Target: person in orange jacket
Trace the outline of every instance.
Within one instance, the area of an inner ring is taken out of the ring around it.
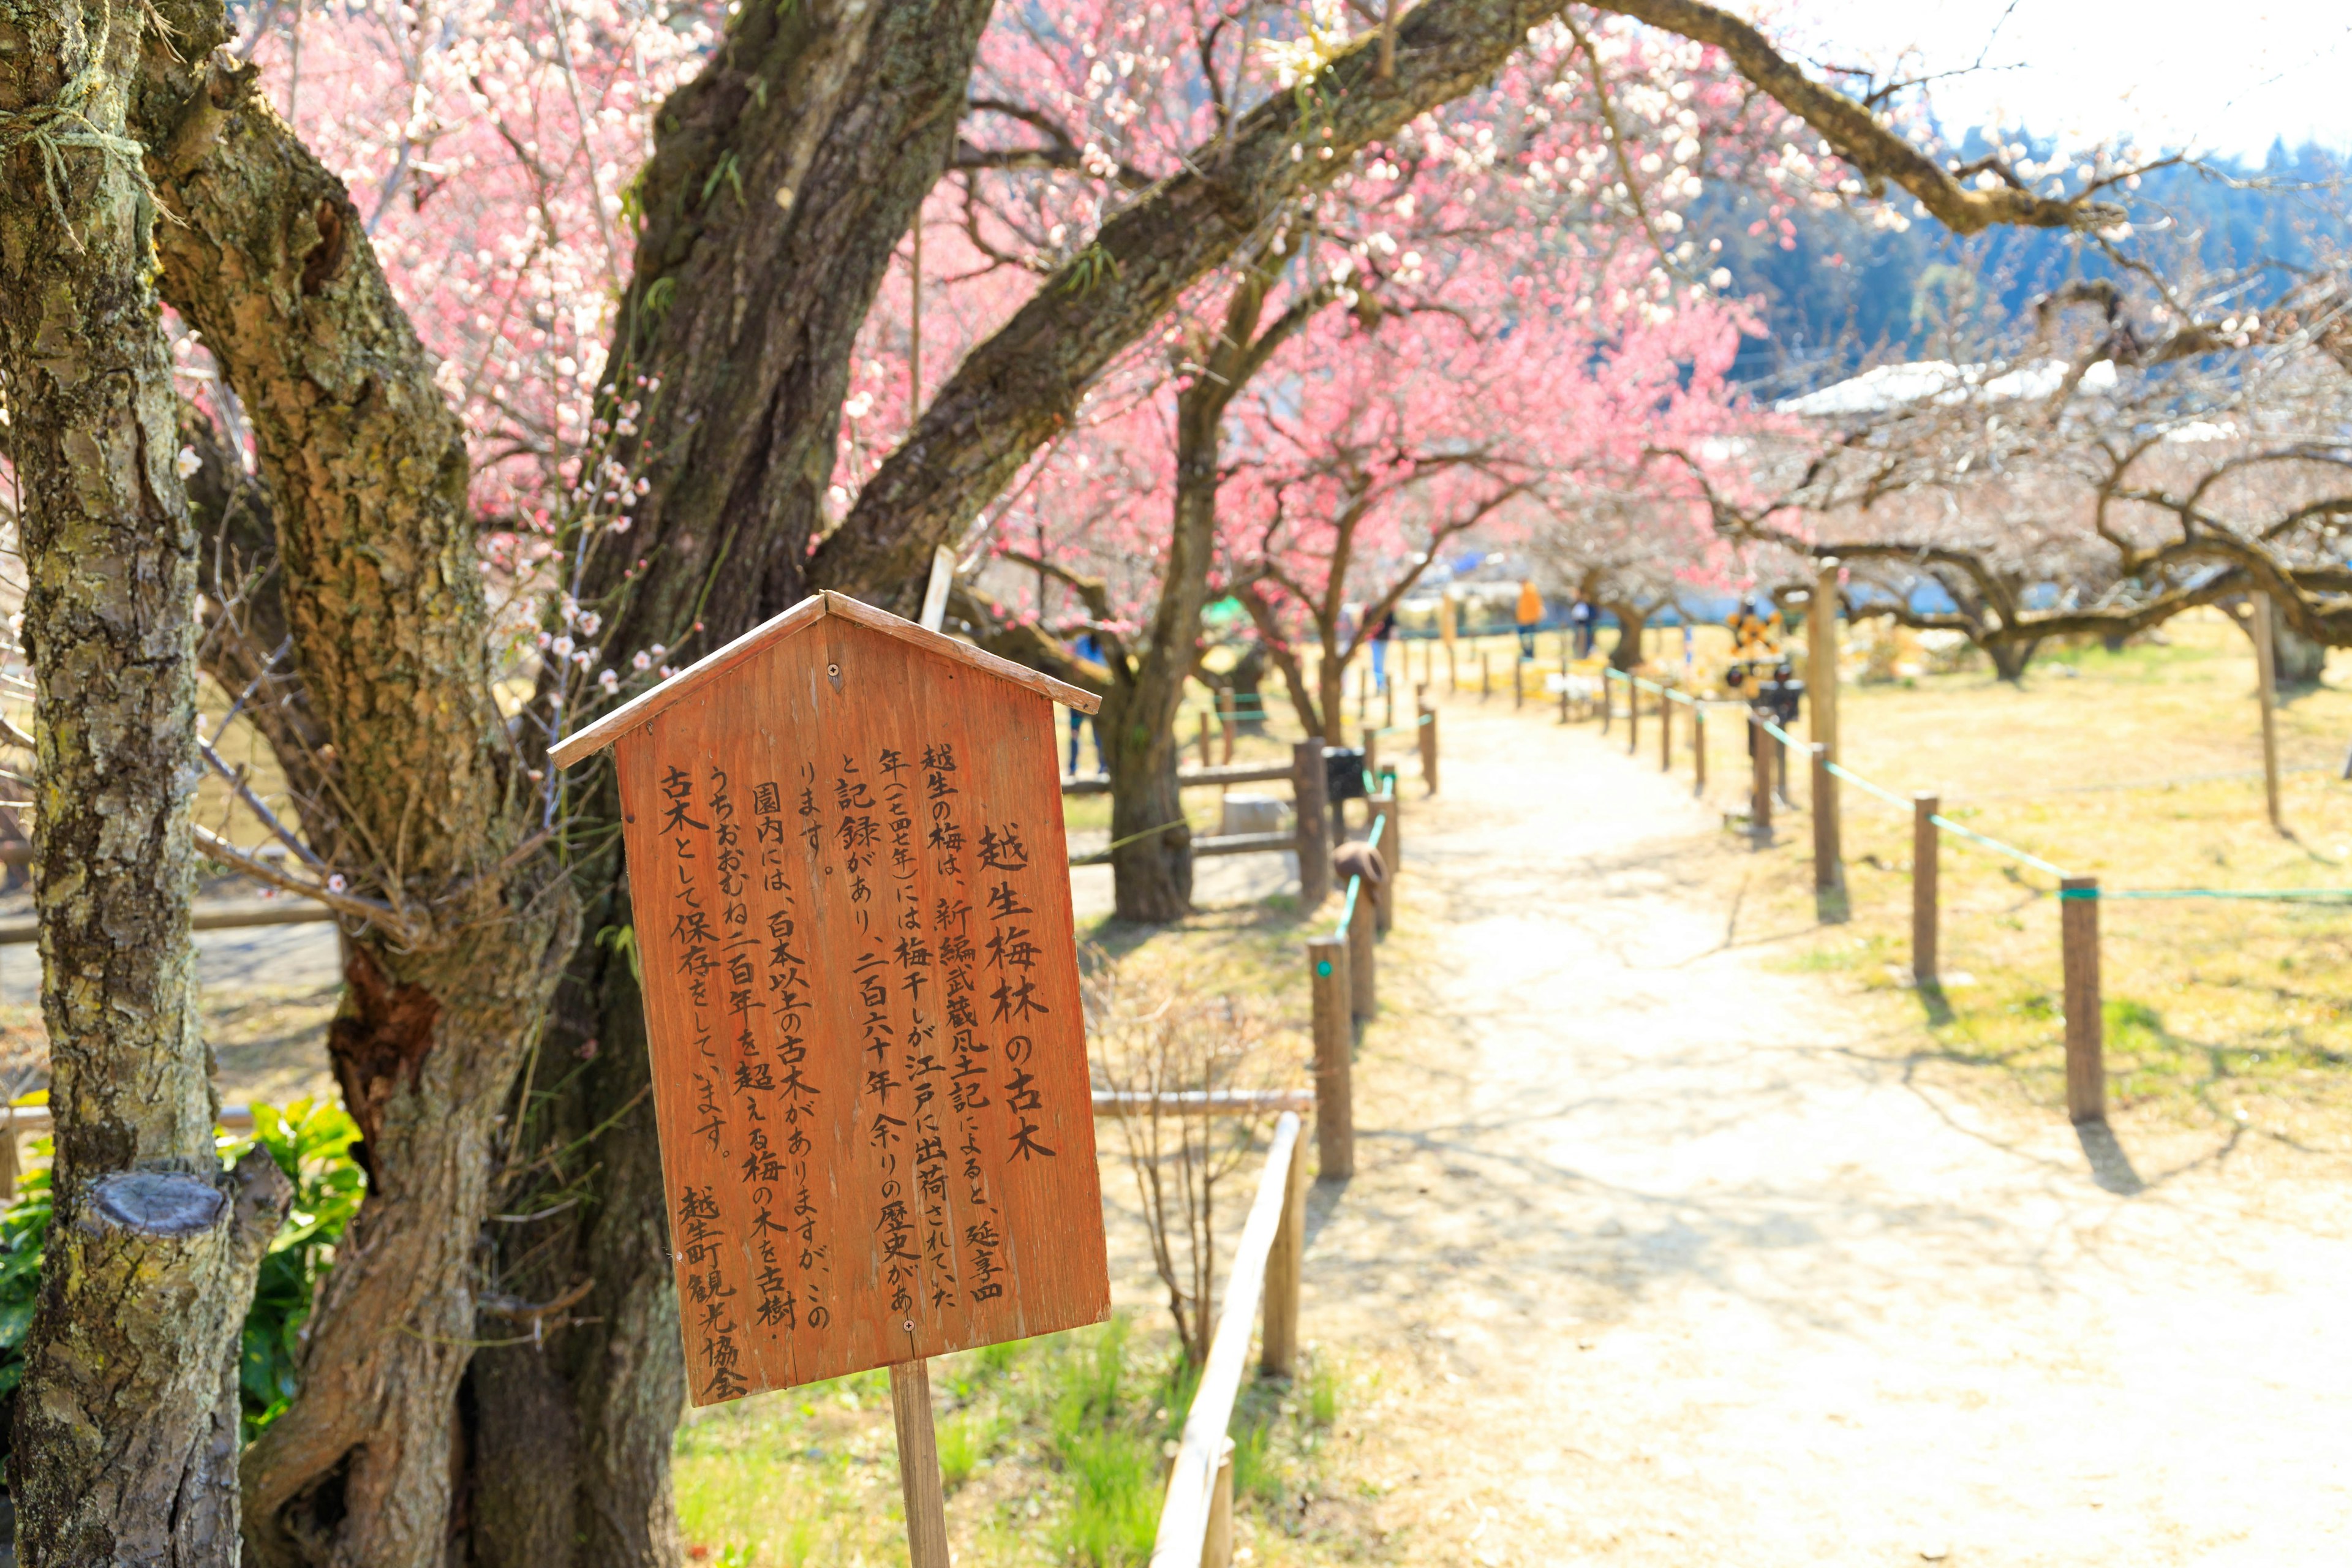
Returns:
[[[1523,580],[1517,605],[1515,620],[1520,643],[1522,659],[1531,661],[1535,657],[1535,632],[1544,617],[1544,605],[1542,597],[1532,580]]]

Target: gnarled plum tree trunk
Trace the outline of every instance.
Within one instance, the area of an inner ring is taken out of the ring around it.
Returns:
[[[808,543],[820,524],[855,341],[894,252],[950,153],[988,0],[921,0],[894,5],[833,4],[745,6],[705,70],[660,111],[656,152],[639,181],[647,218],[612,358],[614,385],[629,397],[637,375],[660,378],[641,439],[625,457],[652,488],[636,504],[629,558],[598,558],[582,597],[608,615],[607,646],[626,650],[659,642],[698,657],[803,597]],[[618,862],[618,803],[602,762],[574,805],[574,839],[614,846],[579,867],[586,929],[549,1044],[551,1091],[516,1110],[540,1163],[510,1180],[509,1205],[531,1214],[583,1185],[590,1200],[534,1225],[493,1226],[494,1285],[506,1315],[483,1321],[484,1339],[536,1328],[544,1342],[478,1355],[467,1403],[471,1561],[487,1568],[552,1568],[568,1563],[656,1568],[680,1556],[669,1486],[669,1448],[686,1393],[639,994],[616,934],[631,925],[625,870]]]
[[[1629,674],[1640,666],[1643,658],[1643,644],[1649,612],[1638,605],[1622,601],[1612,601],[1604,606],[1619,622],[1618,635],[1609,658],[1609,667]]]
[[[310,844],[361,893],[397,911],[346,936],[346,993],[327,1042],[371,1186],[312,1318],[297,1400],[243,1457],[247,1551],[258,1562],[436,1568],[447,1550],[456,1391],[477,1334],[473,1256],[487,1213],[500,1114],[577,929],[569,887],[534,840],[533,797],[495,704],[462,432],[433,380],[434,365],[389,291],[348,195],[254,89],[254,75],[212,52],[229,35],[218,0],[169,0],[145,50],[132,122],[170,221],[156,226],[165,298],[199,329],[249,415],[274,515],[279,599],[302,702],[323,743],[294,766],[317,781],[302,810]]]
[[[2038,637],[2005,637],[1995,635],[1981,639],[1980,644],[1993,665],[1998,679],[2011,684],[2020,684],[2029,662],[2038,650],[2042,639]]]
[[[176,468],[175,397],[150,270],[153,206],[142,188],[126,113],[147,13],[121,0],[48,5],[0,0],[0,361],[18,490],[39,777],[34,874],[57,1132],[53,1212],[8,1461],[23,1560],[34,1568],[120,1562],[188,1566],[234,1560],[237,1536],[238,1342],[259,1258],[285,1210],[289,1185],[265,1152],[225,1176],[214,1150],[210,1058],[200,1034],[189,920],[194,872],[187,776],[195,765],[194,538]]]

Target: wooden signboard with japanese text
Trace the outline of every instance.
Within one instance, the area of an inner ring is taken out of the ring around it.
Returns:
[[[1055,698],[1092,705],[1086,694],[830,594],[810,600],[558,747],[558,763],[614,744],[690,1392],[697,1405],[1094,1322],[1108,1313],[1107,1266],[1055,751]]]

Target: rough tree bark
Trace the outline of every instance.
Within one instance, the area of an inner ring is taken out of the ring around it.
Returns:
[[[627,650],[658,642],[696,655],[724,644],[804,596],[808,542],[820,527],[856,337],[898,246],[950,152],[988,0],[922,0],[883,7],[852,4],[743,7],[706,69],[660,111],[656,152],[640,181],[647,218],[611,363],[620,396],[657,375],[641,441],[622,455],[652,486],[635,509],[630,554],[596,559],[583,596],[608,614],[607,647]],[[609,774],[600,765],[575,807],[573,840],[614,847],[579,866],[586,930],[548,1043],[551,1091],[516,1110],[540,1162],[510,1181],[509,1207],[535,1214],[578,1192],[591,1199],[534,1225],[493,1226],[495,1285],[505,1317],[484,1321],[483,1339],[536,1330],[547,1343],[492,1349],[476,1357],[467,1403],[471,1560],[486,1568],[542,1568],[572,1563],[652,1568],[678,1561],[668,1453],[686,1391],[639,997],[628,960],[610,938],[632,921]]]
[[[19,494],[27,647],[35,668],[39,826],[32,865],[57,1129],[53,1215],[10,1448],[20,1553],[30,1568],[102,1563],[204,1565],[234,1559],[237,1535],[238,1338],[260,1258],[291,1193],[270,1157],[257,1152],[225,1176],[214,1150],[210,1056],[200,1035],[189,921],[194,855],[185,783],[195,760],[194,538],[175,465],[175,400],[151,274],[153,207],[143,190],[126,114],[146,13],[119,0],[57,5],[5,0],[0,14],[0,356]]]
[[[454,1397],[477,1331],[471,1258],[487,1213],[498,1118],[577,929],[568,886],[534,840],[531,795],[490,693],[487,618],[476,563],[463,435],[432,379],[433,365],[390,293],[347,194],[257,94],[253,74],[213,52],[229,35],[219,0],[168,0],[145,47],[131,122],[170,221],[156,225],[165,298],[201,331],[249,416],[275,518],[278,598],[308,716],[322,737],[302,826],[316,852],[396,913],[346,936],[346,993],[327,1042],[371,1186],[311,1322],[299,1399],[243,1457],[246,1547],[257,1561],[423,1568],[443,1561],[450,1515]]]

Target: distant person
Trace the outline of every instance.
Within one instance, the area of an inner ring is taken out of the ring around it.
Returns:
[[[1570,616],[1573,633],[1576,658],[1580,660],[1589,658],[1592,654],[1595,639],[1595,609],[1591,603],[1580,596],[1571,606]]]
[[[1069,744],[1068,775],[1077,775],[1082,728],[1091,727],[1097,763],[1096,774],[1102,777],[1108,771],[1101,744],[1098,720],[1091,715],[1083,714],[1075,707],[1068,710]],[[1081,634],[1071,647],[1077,658],[1097,666],[1108,666],[1106,655],[1095,633],[1089,630]]]
[[[1389,689],[1385,668],[1388,646],[1395,635],[1396,624],[1394,610],[1391,609],[1382,613],[1370,632],[1371,662],[1377,693],[1385,697]]]
[[[1532,580],[1525,580],[1522,584],[1517,605],[1515,619],[1520,645],[1522,660],[1534,660],[1536,631],[1543,619],[1545,611],[1542,597]]]

